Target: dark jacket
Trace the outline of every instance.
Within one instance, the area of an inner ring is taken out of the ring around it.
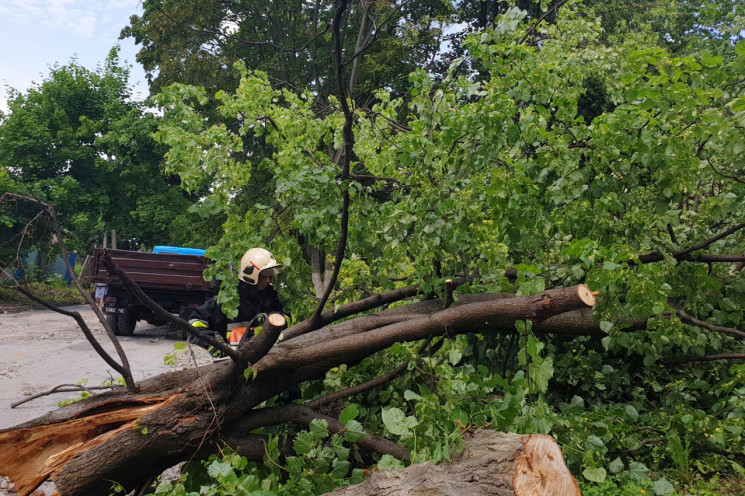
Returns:
[[[208,325],[208,329],[223,336],[227,341],[227,323],[251,321],[257,315],[261,313],[283,313],[283,307],[279,300],[277,291],[270,285],[263,291],[258,291],[255,287],[240,281],[238,288],[240,303],[238,309],[238,316],[234,319],[229,319],[224,315],[215,296],[194,310],[191,318],[205,321]]]

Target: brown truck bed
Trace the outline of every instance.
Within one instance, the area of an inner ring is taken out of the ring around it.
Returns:
[[[95,249],[92,267],[92,278],[94,282],[104,282],[110,285],[118,286],[122,285],[118,278],[112,276],[108,273],[101,260],[104,251],[109,252],[116,264],[120,267],[143,289],[156,289],[186,291],[215,291],[217,287],[216,281],[204,281],[203,274],[210,262],[207,258],[200,256],[142,252],[108,249]]]

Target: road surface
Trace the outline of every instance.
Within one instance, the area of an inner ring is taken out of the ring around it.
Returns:
[[[119,377],[117,373],[96,354],[72,318],[47,310],[30,310],[18,313],[0,313],[0,429],[11,427],[38,417],[58,407],[57,403],[66,399],[80,397],[80,393],[61,393],[40,398],[11,409],[11,404],[37,393],[49,390],[61,384],[73,384],[86,379],[88,386],[97,386],[111,378]],[[183,364],[182,354],[175,351],[173,333],[166,327],[155,327],[140,321],[132,337],[120,337],[120,341],[129,361],[135,381],[173,370],[174,367],[164,365],[164,356],[175,353],[179,355],[179,365]],[[85,305],[64,308],[69,311],[79,311],[102,345],[115,360],[120,360],[92,309]]]

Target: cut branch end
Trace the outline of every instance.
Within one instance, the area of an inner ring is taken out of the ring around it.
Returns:
[[[579,284],[577,287],[577,293],[581,301],[590,307],[594,306],[596,301],[596,296],[600,293],[591,291],[587,286],[583,284]]]

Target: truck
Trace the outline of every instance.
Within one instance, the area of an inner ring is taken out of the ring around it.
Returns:
[[[152,252],[145,252],[98,248],[94,249],[91,278],[94,283],[105,283],[107,287],[103,305],[103,312],[116,335],[131,336],[138,321],[144,320],[153,325],[163,325],[167,323],[141,303],[126,289],[118,278],[108,273],[102,261],[104,252],[108,253],[116,264],[132,278],[148,296],[166,310],[187,320],[195,308],[216,294],[219,289],[219,281],[204,281],[203,272],[211,262],[204,255],[204,250],[190,248],[163,246],[156,246]]]

